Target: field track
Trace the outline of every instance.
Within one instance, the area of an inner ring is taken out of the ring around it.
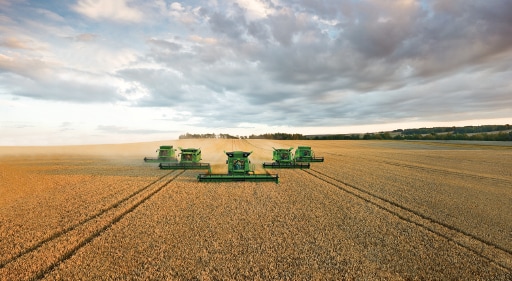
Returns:
[[[395,216],[405,221],[416,225],[454,243],[495,264],[507,270],[512,271],[512,252],[497,245],[491,242],[482,240],[482,239],[452,226],[428,217],[416,211],[374,194],[363,189],[344,182],[332,176],[323,173],[314,169],[302,170],[308,174],[338,188]]]
[[[262,140],[181,140],[165,142],[93,146],[0,148],[0,280],[195,280],[230,279],[276,280],[512,280],[512,162],[512,147],[459,143],[380,141],[284,141]],[[143,156],[153,156],[157,146],[167,144],[184,147],[200,147],[203,153],[203,162],[211,163],[214,174],[227,172],[224,151],[240,150],[253,151],[250,158],[258,173],[264,173],[261,163],[271,161],[272,149],[311,145],[318,156],[325,157],[325,163],[312,163],[309,170],[269,170],[279,174],[280,183],[198,183],[196,175],[205,171],[161,170],[156,165],[142,162]]]
[[[78,250],[110,228],[121,219],[160,191],[179,176],[185,171],[171,171],[149,184],[137,190],[128,196],[121,199],[105,209],[93,214],[86,219],[78,223],[67,228],[54,233],[48,238],[37,243],[29,247],[5,260],[0,263],[0,275],[3,280],[25,280],[42,279],[49,272],[50,272],[57,266],[75,254]],[[58,249],[57,253],[54,249]]]

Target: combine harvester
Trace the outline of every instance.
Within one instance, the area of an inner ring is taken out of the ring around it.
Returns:
[[[197,178],[201,182],[236,182],[240,181],[263,182],[267,182],[272,181],[278,183],[278,174],[255,174],[252,166],[248,157],[253,152],[234,151],[232,152],[225,152],[228,157],[226,164],[228,164],[228,174],[199,174]]]
[[[310,146],[298,146],[298,147],[295,152],[294,160],[297,162],[324,162],[324,157],[315,157],[314,153]]]
[[[172,145],[170,146],[159,146],[161,147],[155,151],[159,153],[157,158],[153,157],[145,157],[144,160],[145,162],[154,163],[174,162],[178,161],[175,155],[176,148],[174,150]]]
[[[201,157],[201,150],[196,148],[183,148],[179,147],[180,151],[180,159],[179,163],[169,163],[171,162],[163,163],[159,164],[160,169],[173,170],[189,170],[194,169],[199,170],[203,170],[207,169],[211,173],[210,163],[201,163],[202,158]]]
[[[310,163],[296,162],[293,158],[293,152],[292,154],[293,147],[287,149],[285,148],[280,148],[278,149],[274,148],[272,160],[275,162],[264,162],[263,165],[264,168],[277,168],[300,169],[310,169]]]

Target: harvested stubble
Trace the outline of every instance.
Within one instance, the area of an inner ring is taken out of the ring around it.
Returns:
[[[199,279],[276,279],[301,280],[322,279],[470,279],[505,280],[511,277],[509,269],[501,268],[478,254],[424,228],[405,220],[300,170],[279,171],[280,183],[198,183],[195,179],[196,171],[188,171],[73,253],[44,277],[49,280],[84,279],[176,279],[180,280]],[[479,170],[470,158],[467,165],[475,168],[462,169],[437,162],[430,163],[424,158],[434,156],[429,152],[421,153],[418,162],[414,162],[415,152],[384,148],[377,142],[309,142],[320,156],[326,156],[326,162],[314,164],[312,168],[371,191],[379,196],[386,197],[417,211],[424,212],[446,222],[471,220],[470,214],[460,211],[464,202],[476,203],[463,192],[472,189],[457,185],[451,174],[438,172],[430,178],[432,171],[409,171],[411,166],[431,165],[440,170],[452,169],[469,174],[498,176],[499,172]],[[241,141],[215,141],[210,144],[199,142],[188,146],[201,147],[207,163],[217,158],[210,153],[219,154],[220,164],[225,162],[224,150],[228,151],[236,145],[235,149],[255,151],[253,161],[256,165],[271,158],[271,147],[295,146],[305,144],[300,142]],[[143,166],[133,170],[133,189],[162,174],[155,166]],[[107,191],[99,179],[91,184],[76,185],[94,194],[98,192],[115,198],[124,188]],[[443,182],[443,176],[464,200],[455,198],[448,187],[441,192],[419,182]],[[97,205],[90,199],[87,206],[80,203],[67,219],[73,221],[82,214],[89,215]],[[18,221],[25,229],[37,231],[44,223]],[[478,204],[476,213],[485,220],[494,212]],[[126,173],[122,162],[114,162],[112,173]],[[497,225],[495,229],[511,230],[509,220]],[[62,189],[63,197],[73,198],[76,194],[70,189]],[[510,199],[510,189],[498,187],[503,197]],[[497,231],[491,229],[484,234],[494,239],[499,239]],[[500,175],[498,182],[512,180],[506,175]],[[43,208],[30,199],[34,211]],[[7,215],[13,219],[17,216],[13,207]],[[444,206],[446,197],[453,201],[453,206]],[[36,192],[41,195],[53,187],[46,187]],[[33,195],[25,194],[15,199],[20,201]],[[432,196],[444,203],[435,205]],[[492,189],[482,189],[492,197]],[[467,228],[478,236],[478,230]],[[28,179],[24,184],[34,186]]]

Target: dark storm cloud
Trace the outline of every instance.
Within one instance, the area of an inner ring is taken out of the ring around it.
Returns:
[[[113,102],[126,100],[126,95],[120,94],[116,84],[108,79],[97,82],[102,75],[122,82],[139,85],[124,91],[129,95],[140,90],[145,94],[132,102],[133,106],[170,108],[176,111],[187,111],[204,120],[203,126],[230,127],[245,122],[254,122],[271,125],[308,126],[322,125],[334,126],[417,119],[440,120],[467,120],[469,112],[475,116],[507,117],[506,110],[512,108],[510,100],[512,73],[512,0],[485,1],[467,0],[452,1],[368,0],[355,1],[285,0],[275,4],[271,1],[239,2],[183,2],[171,12],[169,4],[152,19],[138,19],[138,24],[111,39],[108,35],[121,25],[111,25],[103,35],[100,30],[74,30],[69,37],[81,44],[97,44],[109,40],[126,40],[111,46],[141,50],[138,58],[112,70],[83,74],[71,67],[52,64],[51,60],[36,53],[30,39],[13,36],[0,40],[0,50],[9,50],[5,56],[0,55],[0,80],[13,87],[12,94],[52,100]],[[87,79],[68,80],[57,78],[52,82],[49,78],[55,74],[79,74]],[[266,8],[265,13],[250,5],[261,4]],[[187,15],[186,25],[174,18]],[[134,0],[129,6],[130,11],[138,6]],[[153,6],[138,3],[147,11]],[[19,51],[19,56],[9,55]]]
[[[287,4],[293,7],[295,6],[299,11],[303,11],[315,15],[320,15],[324,18],[329,19],[334,19],[339,17],[343,14],[342,11],[346,9],[348,1],[323,1],[313,0],[291,1],[286,1],[286,0],[282,2]]]
[[[408,13],[398,16],[392,16],[397,13],[392,10],[385,11],[369,9],[360,9],[359,20],[363,14],[365,20],[356,24],[348,24],[343,27],[349,32],[348,41],[366,58],[378,57],[393,62],[408,62],[415,68],[417,77],[438,75],[448,72],[458,71],[462,67],[484,63],[488,57],[510,50],[512,41],[508,35],[512,31],[510,21],[511,16],[497,11],[510,11],[512,4],[508,1],[496,1],[484,7],[481,2],[469,1],[464,1],[454,7],[441,9],[435,4],[431,7],[423,8],[418,4],[408,9]]]
[[[483,111],[488,107],[503,108],[503,103],[490,101],[502,100],[504,91],[485,88],[475,83],[471,89],[464,84],[462,76],[453,79],[460,83],[450,86],[444,80],[447,76],[488,70],[497,71],[507,67],[498,60],[501,54],[510,62],[512,26],[512,1],[495,1],[491,3],[475,1],[454,2],[450,6],[444,2],[385,1],[360,1],[339,3],[307,0],[303,1],[283,2],[267,17],[250,20],[243,16],[244,9],[237,6],[228,13],[208,11],[202,14],[208,15],[210,30],[220,36],[215,46],[198,45],[194,47],[195,57],[180,53],[163,60],[168,66],[183,72],[190,82],[207,87],[209,98],[224,97],[227,91],[236,96],[238,106],[232,110],[241,113],[252,107],[263,109],[254,113],[257,119],[268,124],[286,124],[293,125],[321,123],[335,125],[342,120],[353,123],[412,118],[438,118],[431,116],[460,115],[468,110]],[[235,122],[228,117],[213,113],[209,117]],[[331,96],[329,106],[318,100]],[[349,91],[350,95],[340,94]]]
[[[284,10],[281,10],[277,15],[269,17],[268,24],[271,31],[274,39],[282,45],[284,46],[288,46],[292,44],[292,39],[295,34],[300,31],[300,26],[293,11],[288,9]]]
[[[248,23],[247,30],[248,34],[259,42],[264,45],[268,44],[270,39],[270,35],[269,28],[265,25],[258,22],[253,22]]]
[[[180,79],[179,74],[171,72],[165,69],[147,69],[140,68],[136,69],[127,69],[118,72],[118,77],[128,81],[133,81],[139,83],[149,90],[151,94],[150,96],[142,99],[138,102],[138,105],[143,106],[154,106],[159,107],[176,106],[185,102],[194,100],[193,93],[189,94],[185,86],[186,82]]]
[[[235,15],[228,15],[218,12],[214,12],[210,17],[209,23],[211,27],[212,31],[222,34],[234,39],[240,39],[244,35],[246,27],[246,23],[245,18],[243,14],[243,10],[239,6],[235,4],[234,7]]]

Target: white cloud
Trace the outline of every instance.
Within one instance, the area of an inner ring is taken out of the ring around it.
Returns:
[[[108,20],[124,22],[139,22],[143,20],[143,15],[138,9],[130,7],[126,0],[110,0],[106,1],[102,0],[79,0],[77,4],[72,8],[77,12],[90,18],[97,20]]]
[[[7,37],[0,40],[0,46],[4,46],[13,49],[31,49],[33,48],[29,45],[31,44],[25,41],[15,37]]]
[[[121,96],[125,98],[130,102],[136,102],[136,101],[145,97],[149,96],[150,92],[145,86],[138,82],[134,81],[129,81],[121,80],[123,81],[119,81],[119,84],[117,88],[117,93]]]
[[[213,45],[219,42],[218,41],[216,38],[212,37],[205,38],[194,34],[195,35],[190,35],[189,38],[192,42],[201,43],[199,44]]]
[[[58,22],[64,22],[65,20],[63,17],[58,14],[48,10],[44,9],[36,9],[37,13],[42,15],[46,17],[51,20]]]
[[[245,135],[285,130],[291,133],[344,133],[345,129],[374,131],[389,125],[394,129],[410,126],[427,126],[441,120],[456,126],[459,121],[510,117],[512,66],[511,17],[507,14],[512,2],[504,0],[474,3],[461,9],[462,2],[453,2],[453,9],[443,9],[427,2],[382,0],[332,2],[303,0],[293,1],[255,0],[144,1],[140,0],[74,0],[75,6],[59,6],[51,1],[44,1],[35,6],[21,2],[0,0],[0,119],[10,130],[2,130],[2,135],[39,134],[44,140],[44,133],[34,127],[45,128],[46,134],[71,141],[78,135],[94,136],[99,142],[111,136],[113,141],[120,135],[136,138],[144,132],[155,137],[162,128],[194,133],[209,132]],[[53,112],[44,120],[39,120],[49,109]],[[97,112],[95,118],[89,118],[91,110]]]
[[[39,59],[24,55],[16,53],[10,56],[0,54],[0,69],[13,73],[15,73],[21,76],[39,80],[49,79],[52,75],[54,67],[58,64],[55,62]]]
[[[183,6],[179,3],[177,2],[173,2],[170,6],[171,9],[177,11],[182,11],[184,10]]]
[[[237,3],[243,8],[247,10],[246,17],[247,15],[248,20],[256,20],[264,18],[273,13],[275,11],[270,7],[268,6],[266,1],[256,0],[236,0]]]
[[[186,6],[182,5],[182,3],[174,2],[169,5],[169,9],[167,13],[170,16],[178,22],[190,28],[190,29],[194,29],[196,25],[200,22],[200,17],[197,13],[197,9],[200,7]]]

